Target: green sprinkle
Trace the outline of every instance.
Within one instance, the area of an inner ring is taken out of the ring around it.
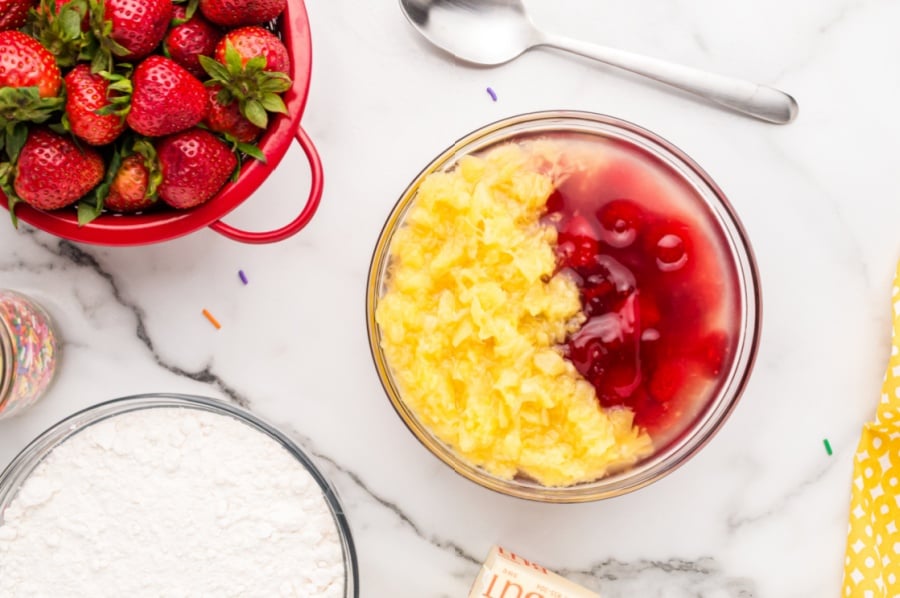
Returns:
[[[823,441],[825,449],[828,455],[831,456],[833,455],[833,451],[829,441],[826,437]]]

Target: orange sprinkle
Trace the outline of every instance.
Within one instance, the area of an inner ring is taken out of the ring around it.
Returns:
[[[210,322],[217,330],[221,329],[221,325],[217,320],[207,309],[202,309],[202,313]]]

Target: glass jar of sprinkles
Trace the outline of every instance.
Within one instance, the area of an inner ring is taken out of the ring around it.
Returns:
[[[20,412],[41,398],[54,378],[58,356],[58,343],[51,319],[44,309],[28,298],[16,292],[0,289],[0,420]]]

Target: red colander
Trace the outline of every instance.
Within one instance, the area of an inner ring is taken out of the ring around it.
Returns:
[[[109,246],[124,246],[150,244],[177,238],[207,226],[226,237],[240,242],[260,244],[281,241],[297,233],[311,220],[318,206],[323,188],[323,169],[316,148],[300,124],[308,93],[311,70],[311,42],[308,18],[303,0],[287,0],[287,7],[280,20],[279,29],[290,56],[292,85],[283,98],[288,111],[288,115],[277,115],[258,144],[268,161],[246,160],[236,181],[228,183],[216,196],[204,204],[189,210],[167,209],[134,215],[116,215],[105,213],[87,225],[79,226],[76,209],[70,208],[49,212],[42,212],[22,203],[17,204],[16,213],[19,219],[41,230],[72,241]],[[311,187],[307,198],[297,217],[285,226],[267,232],[249,232],[238,229],[220,220],[251,195],[278,165],[294,138],[299,143],[308,158],[311,170]],[[6,197],[0,191],[0,204],[7,207]]]

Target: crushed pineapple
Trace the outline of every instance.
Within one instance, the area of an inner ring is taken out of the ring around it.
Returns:
[[[627,409],[602,410],[592,387],[556,347],[583,322],[578,289],[565,275],[554,275],[556,229],[539,221],[553,187],[551,179],[530,169],[528,153],[515,144],[500,146],[483,157],[464,157],[453,171],[426,176],[402,226],[392,239],[387,284],[375,315],[382,337],[382,347],[402,397],[424,426],[468,461],[505,480],[522,474],[546,486],[566,486],[603,477],[608,471],[630,465],[651,451],[650,437],[633,425],[633,413]]]

